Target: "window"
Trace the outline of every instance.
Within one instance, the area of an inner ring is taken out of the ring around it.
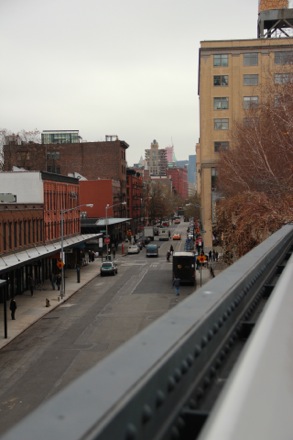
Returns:
[[[227,141],[218,141],[214,142],[214,151],[216,152],[225,151],[229,149],[229,142]]]
[[[283,65],[284,64],[292,64],[293,62],[293,51],[284,51],[282,52],[275,52],[275,64],[279,64]]]
[[[213,85],[216,86],[228,86],[228,75],[215,75],[213,78]]]
[[[229,98],[225,97],[215,97],[214,100],[214,110],[228,109],[229,107]]]
[[[227,67],[228,65],[228,55],[226,54],[216,54],[218,55],[214,55],[214,58],[213,63],[214,67],[220,67],[218,66]]]
[[[243,54],[243,65],[246,66],[257,66],[258,64],[258,53],[256,52],[252,53],[247,53]]]
[[[243,85],[248,86],[253,86],[258,85],[258,74],[244,74],[243,77]]]
[[[217,182],[218,172],[216,168],[211,168],[211,183],[212,191],[216,191],[217,187]]]
[[[243,124],[245,127],[249,127],[251,128],[256,126],[258,122],[258,118],[245,117],[243,120]]]
[[[214,119],[214,129],[217,130],[228,130],[229,128],[229,119],[227,118],[218,118]]]
[[[293,81],[293,76],[291,72],[287,72],[289,73],[279,73],[275,74],[275,84],[281,84],[292,83]]]
[[[258,105],[258,96],[246,96],[244,97],[243,98],[243,108],[246,109],[256,108]]]

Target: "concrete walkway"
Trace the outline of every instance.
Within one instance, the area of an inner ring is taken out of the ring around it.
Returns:
[[[67,270],[65,274],[65,295],[63,299],[60,298],[60,293],[57,289],[53,291],[50,281],[46,280],[43,286],[37,286],[32,297],[30,291],[26,291],[21,295],[17,295],[15,298],[17,305],[17,309],[15,315],[15,320],[11,320],[11,314],[9,308],[9,301],[7,301],[7,338],[4,338],[4,305],[0,303],[0,349],[6,345],[30,326],[52,310],[69,299],[75,293],[88,283],[100,273],[101,259],[96,260],[82,267],[80,273],[80,283],[77,282],[77,274],[75,270]],[[46,308],[46,299],[49,300],[50,306]]]
[[[0,349],[4,347],[19,335],[53,309],[65,302],[75,293],[97,276],[100,272],[101,259],[99,258],[92,262],[81,268],[80,275],[80,283],[77,282],[77,275],[76,270],[67,270],[65,274],[65,295],[63,299],[60,298],[60,292],[57,290],[53,290],[49,280],[45,281],[44,285],[35,289],[32,297],[29,290],[15,297],[17,308],[15,315],[15,320],[12,320],[9,308],[9,301],[7,301],[7,338],[4,337],[5,333],[4,326],[4,305],[0,303]],[[201,284],[203,285],[211,279],[210,271],[206,268],[202,270],[202,277]],[[224,269],[215,265],[215,275]],[[120,254],[117,258],[118,263],[125,256]],[[46,299],[49,300],[50,306],[46,307]],[[199,279],[199,273],[197,272],[198,281]],[[198,288],[200,287],[198,282]]]

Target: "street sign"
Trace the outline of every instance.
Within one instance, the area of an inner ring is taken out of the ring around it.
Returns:
[[[60,269],[62,269],[64,265],[64,262],[60,259],[58,259],[57,263],[57,267]]]
[[[110,238],[106,237],[105,239],[104,237],[104,242],[105,244],[109,244],[110,242]]]

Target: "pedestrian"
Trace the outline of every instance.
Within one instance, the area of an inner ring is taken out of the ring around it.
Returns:
[[[55,290],[55,284],[56,278],[55,280],[55,275],[52,271],[52,273],[50,273],[50,278],[49,276],[51,284],[52,285],[52,289]]]
[[[57,289],[60,290],[61,280],[61,276],[62,275],[58,274],[57,273],[56,280]]]
[[[11,319],[14,320],[15,320],[15,312],[17,308],[17,305],[15,300],[14,299],[13,297],[10,302],[10,303]]]
[[[113,253],[113,259],[115,259],[116,251],[114,246],[112,251]]]
[[[171,255],[173,255],[174,249],[171,243],[170,250]]]
[[[28,277],[30,292],[31,292],[31,296],[33,296],[34,290],[34,281],[32,275],[29,275]]]
[[[176,292],[176,296],[179,296],[180,292],[180,278],[176,277],[175,277],[173,281],[173,285],[175,288]]]

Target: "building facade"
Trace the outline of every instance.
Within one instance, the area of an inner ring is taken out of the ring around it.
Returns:
[[[43,144],[31,143],[18,145],[11,143],[3,147],[4,159],[4,171],[11,171],[15,167],[21,168],[26,170],[47,171],[65,176],[69,175],[80,174],[89,180],[105,179],[118,180],[120,183],[121,199],[125,200],[126,196],[126,169],[127,165],[126,158],[127,143],[120,140],[116,137],[107,136],[104,142],[55,143]]]
[[[201,42],[199,54],[199,81],[198,90],[200,106],[200,142],[196,145],[197,159],[197,190],[201,197],[203,226],[205,230],[205,245],[211,248],[213,244],[213,224],[215,220],[215,205],[220,196],[217,190],[217,164],[219,156],[219,152],[233,147],[232,141],[233,127],[236,122],[245,122],[247,117],[247,110],[255,108],[262,103],[263,85],[268,81],[277,82],[288,80],[288,72],[292,72],[293,38],[259,39],[250,40],[207,41]]]
[[[166,176],[166,171],[168,163],[167,157],[167,153],[166,149],[160,149],[157,141],[153,140],[151,144],[150,149],[146,149],[145,154],[146,168],[148,169],[151,176]]]
[[[128,217],[131,218],[131,229],[132,235],[136,235],[138,233],[142,230],[144,225],[143,206],[144,201],[143,198],[143,178],[141,174],[133,169],[127,169],[127,203]]]
[[[79,179],[43,172],[32,171],[30,172],[0,172],[0,184],[2,195],[0,205],[0,278],[8,280],[8,298],[22,293],[29,288],[29,279],[33,280],[35,285],[41,283],[59,270],[58,263],[61,249],[71,248],[71,252],[65,255],[66,268],[74,268],[81,262],[81,246],[87,239],[91,239],[93,235],[85,236],[80,236],[81,226],[80,216],[81,208],[79,196]],[[4,198],[15,201],[9,203]]]
[[[167,171],[168,178],[171,180],[172,184],[172,190],[174,194],[179,196],[184,200],[188,199],[188,186],[187,171],[187,167],[169,167]]]

